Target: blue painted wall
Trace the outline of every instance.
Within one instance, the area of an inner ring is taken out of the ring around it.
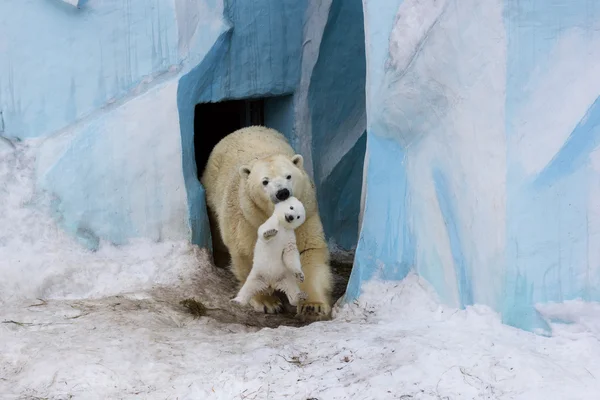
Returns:
[[[198,180],[194,155],[194,106],[199,103],[220,101],[232,99],[279,96],[293,92],[300,78],[300,62],[302,42],[302,26],[306,4],[304,1],[295,1],[289,0],[277,2],[266,0],[249,2],[237,0],[225,0],[224,15],[226,20],[232,28],[220,36],[202,62],[181,78],[177,96],[183,153],[182,162],[185,183],[187,191],[193,243],[203,246],[209,246],[210,231],[208,227],[203,189]],[[285,115],[287,110],[282,109],[278,111]]]
[[[448,0],[433,2],[391,0],[379,3],[365,2],[366,42],[368,66],[367,97],[368,132],[364,218],[354,267],[346,301],[358,296],[362,282],[370,278],[400,279],[413,269],[430,281],[445,302],[462,308],[476,303],[489,305],[500,312],[508,324],[547,334],[550,326],[536,310],[536,303],[574,299],[599,300],[600,266],[600,136],[600,75],[600,4],[592,0],[502,0],[485,2]]]
[[[543,5],[535,1],[524,2],[506,1],[506,19],[508,48],[506,94],[506,125],[508,162],[507,187],[508,206],[507,215],[507,297],[504,306],[505,321],[534,329],[546,325],[530,307],[537,302],[560,301],[576,298],[600,300],[597,274],[600,267],[597,245],[599,193],[596,189],[600,178],[594,153],[600,144],[600,84],[593,71],[600,67],[599,29],[600,7],[599,2],[578,0],[567,2],[556,1]],[[522,118],[531,116],[536,128],[538,116],[532,114],[531,104],[543,104],[547,111],[543,117],[547,124],[556,123],[557,127],[547,131],[527,131]],[[532,153],[527,158],[524,149]],[[548,96],[544,102],[540,96]]]
[[[327,234],[350,247],[355,241],[364,136],[365,120],[364,101],[365,59],[361,1],[321,6],[313,0],[254,1],[220,0],[88,0],[8,0],[0,3],[0,135],[16,139],[37,139],[37,189],[52,194],[52,211],[59,224],[90,249],[97,249],[102,240],[121,245],[138,236],[155,240],[188,240],[207,248],[210,240],[203,190],[197,179],[194,155],[194,108],[197,103],[246,98],[268,98],[265,103],[265,123],[283,132],[300,152],[302,148],[318,173],[319,190],[328,194],[320,197],[325,215]],[[297,93],[302,74],[311,84],[310,116],[307,123],[314,129],[315,135],[299,134],[297,114],[301,113]],[[350,131],[337,123],[351,119],[359,114],[358,128]],[[304,28],[314,21],[329,20],[320,32]],[[334,64],[338,64],[353,82],[347,86]],[[317,53],[305,54],[312,41],[320,49]],[[301,71],[301,65],[315,63],[316,67]]]
[[[102,239],[119,245],[139,236],[157,240],[189,240],[192,231],[190,222],[197,220],[190,212],[182,167],[182,146],[177,105],[177,90],[180,78],[198,63],[221,36],[231,28],[223,17],[223,4],[218,1],[198,1],[93,0],[78,3],[79,8],[61,1],[3,1],[0,6],[0,102],[5,136],[22,139],[39,138],[36,168],[37,189],[50,193],[54,199],[52,206],[54,215],[63,228],[77,237],[87,248],[96,249]]]
[[[15,137],[24,138],[45,136],[68,126],[77,120],[126,95],[142,81],[167,72],[171,66],[178,65],[182,58],[178,51],[178,34],[175,2],[100,0],[92,1],[80,9],[58,0],[39,1],[35,0],[4,0],[0,5],[0,104],[4,116],[5,130]]]
[[[366,113],[365,102],[366,66],[362,0],[332,0],[320,47],[319,56],[312,73],[308,95],[309,106],[312,120],[312,157],[314,165],[314,179],[318,189],[318,198],[322,220],[326,235],[334,240],[336,244],[345,249],[355,248],[358,236],[358,222],[364,157],[366,141]]]

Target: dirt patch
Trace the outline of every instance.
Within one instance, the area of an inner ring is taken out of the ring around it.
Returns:
[[[250,308],[240,307],[229,302],[237,293],[237,286],[235,278],[228,268],[220,268],[214,266],[208,253],[198,249],[198,270],[190,279],[189,275],[181,276],[179,285],[157,286],[150,290],[92,299],[53,301],[41,301],[29,307],[33,310],[39,308],[66,307],[73,312],[64,318],[68,320],[82,318],[92,314],[110,314],[112,319],[117,319],[126,324],[136,324],[147,314],[152,314],[154,319],[162,324],[178,328],[188,324],[195,320],[205,320],[209,323],[226,324],[237,324],[256,329],[284,326],[300,327],[311,323],[295,318],[295,307],[290,306],[284,295],[280,295],[285,307],[285,312],[275,315],[256,312]],[[333,303],[344,294],[352,266],[351,261],[334,257],[331,263],[334,278]],[[29,323],[7,318],[4,322],[25,328]],[[44,324],[44,320],[36,324]]]
[[[153,297],[162,299],[173,304],[173,308],[197,317],[201,316],[195,311],[201,308],[201,314],[208,317],[224,323],[237,323],[254,327],[303,326],[309,323],[295,318],[295,307],[289,305],[284,295],[280,296],[285,306],[285,312],[275,315],[260,313],[247,308],[242,308],[231,304],[229,300],[234,297],[237,291],[237,287],[235,278],[228,268],[215,267],[207,256],[205,260],[201,265],[194,282],[185,282],[185,288],[180,288],[176,291],[169,288],[161,288],[153,291]],[[347,257],[338,257],[332,259],[331,263],[334,281],[334,287],[332,297],[334,303],[344,294],[352,268],[352,261]]]

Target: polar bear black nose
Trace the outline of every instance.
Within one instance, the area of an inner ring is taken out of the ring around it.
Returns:
[[[294,215],[286,215],[285,218],[288,223],[292,222],[294,219]]]
[[[288,189],[284,188],[284,189],[277,190],[276,197],[279,201],[283,201],[289,198],[290,197],[290,193]]]

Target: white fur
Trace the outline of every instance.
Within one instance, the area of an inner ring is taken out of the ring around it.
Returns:
[[[301,268],[300,257],[296,242],[295,230],[305,221],[306,213],[303,205],[296,197],[291,197],[286,200],[276,204],[272,216],[258,228],[258,238],[255,245],[253,264],[251,271],[246,281],[236,297],[232,301],[246,306],[257,293],[268,291],[279,290],[285,293],[291,305],[296,306],[300,300],[305,300],[307,295],[299,289],[297,282],[304,282],[304,275]]]

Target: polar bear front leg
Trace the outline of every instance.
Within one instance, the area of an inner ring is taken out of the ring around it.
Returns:
[[[305,281],[299,284],[301,290],[307,294],[306,300],[300,301],[297,310],[297,315],[301,318],[307,320],[325,320],[331,317],[331,305],[330,295],[332,287],[332,277],[331,270],[328,264],[328,252],[327,248],[319,248],[317,249],[308,249],[300,254],[302,267],[305,277]]]
[[[291,242],[286,244],[284,248],[282,257],[284,265],[295,277],[299,282],[303,282],[305,278],[304,274],[302,270],[301,262],[299,253],[295,242]]]
[[[333,285],[333,280],[330,266],[329,265],[329,253],[323,230],[322,224],[318,215],[316,214],[309,218],[295,231],[297,246],[300,253],[300,259],[305,278],[304,282],[299,284],[301,290],[307,293],[308,297],[305,301],[300,301],[297,310],[298,317],[307,320],[323,320],[331,318],[331,293]]]
[[[271,294],[260,293],[253,296],[249,303],[255,311],[271,314],[279,313],[283,309],[283,305],[281,301],[278,297]],[[232,252],[231,255],[233,273],[237,279],[241,289],[246,281],[252,268],[252,262],[251,258],[244,256],[237,252]]]

